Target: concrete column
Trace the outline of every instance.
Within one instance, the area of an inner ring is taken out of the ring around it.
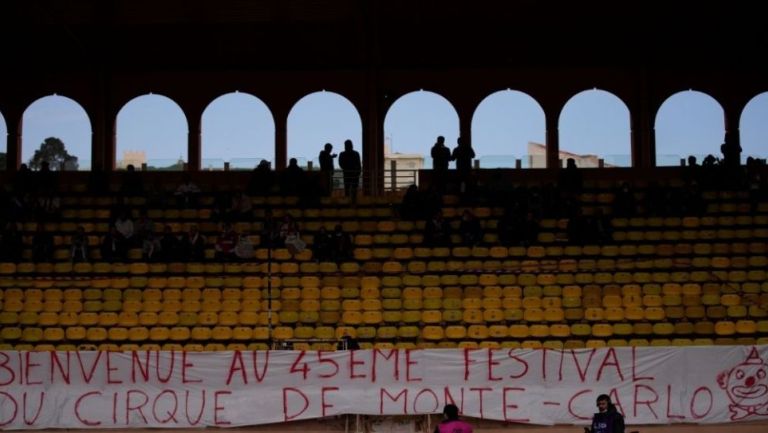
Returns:
[[[190,116],[188,132],[188,145],[187,170],[194,172],[199,171],[201,167],[201,116],[197,113]]]

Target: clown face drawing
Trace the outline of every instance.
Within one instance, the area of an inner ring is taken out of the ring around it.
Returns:
[[[717,379],[719,386],[725,390],[731,402],[729,406],[731,414],[731,420],[740,420],[752,416],[768,415],[768,365],[760,357],[757,348],[753,348],[745,361],[729,370],[719,374]]]

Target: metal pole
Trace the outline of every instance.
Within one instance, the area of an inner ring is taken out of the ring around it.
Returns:
[[[272,330],[272,283],[271,279],[272,251],[273,235],[274,227],[270,227],[270,230],[267,234],[268,238],[267,247],[268,252],[267,257],[267,304],[268,310],[267,315],[268,319],[269,349],[275,349],[274,344]],[[274,218],[272,222],[274,225]]]

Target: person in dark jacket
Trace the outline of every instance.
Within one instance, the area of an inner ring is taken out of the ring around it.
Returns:
[[[346,149],[340,153],[338,157],[338,162],[340,167],[343,171],[344,181],[345,195],[354,199],[356,195],[359,182],[359,178],[362,170],[360,154],[353,149],[353,144],[351,140],[346,140],[344,144]]]
[[[591,427],[584,427],[585,433],[624,433],[625,429],[624,420],[623,416],[618,411],[608,395],[602,394],[597,397],[597,402],[598,412],[594,414]]]

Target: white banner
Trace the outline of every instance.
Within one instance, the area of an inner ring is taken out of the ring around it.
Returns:
[[[768,419],[768,346],[619,348],[560,350],[483,349],[473,350],[374,350],[323,352],[311,351],[173,352],[0,352],[0,429],[246,426],[343,414],[404,415],[439,413],[446,402],[458,405],[464,416],[532,424],[587,424],[595,410],[596,396],[608,393],[629,424],[714,423]]]

